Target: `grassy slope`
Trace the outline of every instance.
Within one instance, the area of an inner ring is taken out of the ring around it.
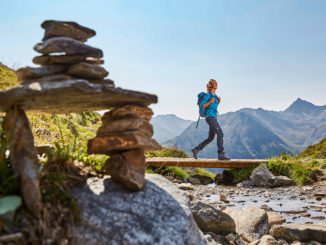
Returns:
[[[325,159],[326,157],[326,137],[318,143],[314,145],[308,146],[307,149],[306,149],[300,153],[300,156],[303,157],[309,157]]]

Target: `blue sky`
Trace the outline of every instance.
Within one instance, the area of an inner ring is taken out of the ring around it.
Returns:
[[[88,44],[102,49],[104,53],[105,67],[110,73],[109,77],[120,87],[157,94],[159,98],[159,104],[151,106],[156,115],[173,113],[183,118],[195,120],[198,115],[196,103],[198,93],[205,90],[205,85],[210,78],[215,78],[219,83],[218,95],[223,99],[219,108],[220,114],[246,107],[273,110],[283,110],[299,97],[318,105],[326,105],[326,0],[303,1],[283,0],[260,1],[176,0],[136,0],[116,1],[106,0],[80,1],[59,0],[35,1],[12,0],[2,2],[0,12],[0,30],[1,36],[0,61],[10,66],[19,67],[28,65],[35,66],[31,61],[37,54],[33,49],[34,45],[43,38],[44,31],[39,24],[48,19],[75,21],[97,31],[97,35],[88,40]]]

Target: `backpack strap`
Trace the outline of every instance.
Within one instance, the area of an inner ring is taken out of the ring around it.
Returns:
[[[200,118],[200,114],[197,122],[196,128],[197,130],[199,124]]]

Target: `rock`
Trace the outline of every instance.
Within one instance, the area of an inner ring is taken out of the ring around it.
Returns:
[[[245,206],[241,211],[235,209],[227,208],[224,212],[232,217],[235,222],[236,226],[236,232],[247,242],[251,242],[260,239],[264,235],[268,233],[269,228],[267,216],[266,212],[264,210],[251,206]]]
[[[196,221],[200,229],[204,232],[212,232],[218,234],[224,235],[235,232],[235,224],[232,218],[227,214],[219,210],[218,210],[212,206],[205,203],[198,201],[196,201],[191,203],[191,209],[193,213],[194,218]]]
[[[307,244],[310,245],[322,245],[322,244],[316,241],[311,241]]]
[[[278,239],[277,242],[278,240],[278,245],[287,245],[288,244],[286,240],[282,239]]]
[[[50,153],[54,152],[55,149],[53,145],[49,144],[42,144],[44,145],[39,145],[36,147],[38,155],[46,154],[48,155]]]
[[[270,235],[264,235],[260,240],[259,244],[257,245],[278,245],[278,243],[275,239],[275,238]]]
[[[76,224],[75,239],[76,237],[76,244],[82,245],[95,244],[100,245],[109,244],[126,244],[130,245],[143,244],[152,244],[161,245],[165,244],[174,245],[180,244],[197,245],[202,245],[206,244],[200,231],[193,218],[189,205],[189,200],[185,193],[163,177],[158,175],[150,174],[146,174],[146,184],[144,190],[140,192],[131,192],[127,189],[119,184],[112,181],[110,177],[100,178],[89,178],[86,185],[72,189],[72,196],[76,199],[78,207],[80,208],[80,222]]]
[[[264,204],[262,205],[258,208],[265,210],[267,213],[267,211],[271,211],[273,210],[269,207],[267,206],[269,205]]]
[[[13,106],[6,111],[6,115],[4,123],[4,130],[9,140],[10,159],[13,170],[18,177],[20,184],[20,190],[22,194],[24,202],[29,212],[35,217],[39,217],[42,205],[39,181],[39,165],[36,148],[34,146],[34,141],[27,117],[24,111],[19,106]]]
[[[26,81],[44,76],[51,75],[64,72],[66,70],[66,66],[62,65],[52,65],[50,66],[45,66],[36,68],[28,67],[21,68],[16,71],[17,78],[18,82]]]
[[[104,68],[96,64],[91,64],[83,62],[72,65],[68,68],[67,73],[69,75],[75,76],[73,77],[92,79],[101,79],[105,77],[109,74]]]
[[[32,59],[34,60],[32,60],[34,64],[45,65],[62,64],[71,65],[69,64],[74,64],[82,62],[86,62],[92,64],[104,64],[104,60],[92,57],[87,57],[80,55],[43,55],[41,56],[37,56]]]
[[[115,87],[115,84],[113,80],[109,79],[100,79],[94,80],[90,79],[89,82],[97,84],[102,84],[107,85],[113,87]]]
[[[110,174],[112,179],[122,184],[132,190],[138,191],[143,189],[145,184],[145,169],[146,171],[144,149],[136,149],[113,155],[106,161],[104,165],[104,169]]]
[[[54,74],[52,75],[42,76],[42,77],[31,79],[26,79],[22,82],[25,83],[36,83],[53,82],[62,82],[75,79],[76,78],[65,74]]]
[[[245,188],[250,188],[254,186],[254,183],[250,180],[245,180],[237,184],[237,187],[242,188],[240,187]]]
[[[229,234],[224,238],[230,243],[231,242],[235,242],[236,238],[235,234],[231,233]]]
[[[92,84],[85,80],[80,79],[76,80],[71,80],[63,82],[51,82],[24,84],[8,89],[0,90],[0,111],[3,112],[7,110],[11,105],[18,105],[25,110],[31,110],[52,113],[64,113],[94,111],[108,109],[129,104],[136,104],[144,106],[147,106],[152,103],[157,103],[157,96],[150,94],[117,88],[102,84]],[[127,108],[133,108],[133,106],[127,106]],[[128,114],[134,114],[132,111]],[[152,111],[148,108],[150,112]]]
[[[191,175],[188,179],[189,182],[194,185],[200,185],[201,183],[201,181],[199,179],[195,178],[194,179]]]
[[[234,177],[231,171],[230,171],[226,169],[227,170],[225,170],[221,173],[216,174],[216,175],[214,179],[217,185],[218,184],[223,184],[230,185],[234,184]]]
[[[228,244],[225,238],[225,236],[216,234],[212,232],[206,232],[203,234],[207,235],[205,234],[209,234],[214,241],[215,241],[219,244],[226,245]]]
[[[255,169],[254,170],[251,175],[250,178],[253,182],[255,186],[270,187],[272,187],[274,182],[274,177],[267,168],[267,166],[263,163],[262,163]]]
[[[183,184],[178,184],[177,187],[182,190],[194,190],[194,189],[190,183],[181,183]]]
[[[288,241],[289,242],[298,241],[307,242],[312,240],[317,241],[322,243],[326,243],[326,224],[284,224],[280,225],[273,225],[270,231],[270,235],[271,235],[276,238],[282,238]]]
[[[282,224],[286,222],[285,218],[282,217],[279,213],[271,211],[267,211],[268,221],[268,222],[270,226],[278,224]]]
[[[205,233],[204,238],[206,241],[208,245],[217,245],[220,243],[218,243],[212,238],[210,234],[206,234]]]
[[[295,182],[291,179],[286,176],[275,176],[274,181],[272,185],[272,187],[273,187],[290,186],[295,184]]]
[[[104,121],[102,125],[98,130],[97,132],[97,136],[105,136],[112,133],[116,132],[131,131],[138,131],[144,134],[145,136],[152,137],[153,133],[153,128],[151,124],[145,119],[137,118],[121,118],[123,119],[119,119],[110,121]]]
[[[98,137],[98,136],[88,141],[88,154],[106,154],[110,155],[119,151],[141,148],[145,149],[147,151],[156,150],[160,150],[161,146],[153,139],[145,135],[138,131],[132,131],[128,132],[120,132],[114,133],[110,135]]]
[[[260,241],[260,239],[249,243],[247,244],[249,245],[258,245]]]
[[[53,37],[56,37],[61,36],[73,38],[79,40],[83,42],[87,41],[87,39],[96,35],[95,31],[86,27],[80,25],[74,22],[67,22],[51,20],[48,20],[43,22],[41,26],[45,29],[45,34],[43,40]]]
[[[214,182],[213,179],[207,176],[199,174],[193,174],[195,175],[191,175],[192,180],[194,178],[199,180],[200,182],[200,184],[206,185]]]
[[[220,194],[220,201],[227,203],[229,202],[227,199],[225,194],[221,193]]]
[[[68,55],[81,55],[87,57],[92,57],[99,58],[103,57],[103,52],[99,49],[89,46],[80,41],[67,37],[54,37],[46,40],[37,44],[34,46],[34,50],[40,53],[46,54],[53,53],[60,53],[64,52]]]
[[[147,107],[138,106],[134,105],[125,105],[127,106],[118,107],[105,113],[102,118],[103,124],[106,120],[110,121],[115,120],[119,118],[132,117],[146,119],[144,120],[150,121],[151,117],[152,117],[153,113],[151,109]]]

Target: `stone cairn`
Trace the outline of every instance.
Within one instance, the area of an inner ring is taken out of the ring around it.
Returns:
[[[145,182],[145,150],[161,150],[161,146],[152,138],[153,132],[152,126],[149,122],[153,113],[151,109],[141,104],[132,103],[125,99],[125,103],[119,102],[118,106],[107,108],[111,110],[102,117],[102,125],[99,129],[95,138],[88,142],[88,154],[105,154],[110,156],[104,166],[113,179],[121,183],[130,189],[138,191],[144,188]],[[33,62],[42,66],[37,68],[27,67],[19,69],[16,73],[18,79],[22,84],[31,83],[72,82],[80,79],[85,80],[91,83],[102,84],[114,87],[114,81],[104,78],[109,74],[104,68],[99,66],[105,62],[101,59],[104,53],[99,49],[89,46],[84,43],[89,38],[95,35],[95,31],[80,25],[74,22],[66,22],[49,20],[44,22],[40,25],[45,29],[45,34],[42,41],[34,46],[34,50],[44,55],[34,57]],[[55,56],[51,53],[60,53]]]
[[[67,22],[48,20],[43,22],[41,26],[46,30],[42,41],[34,46],[34,50],[44,55],[34,57],[33,62],[42,66],[37,68],[28,67],[22,68],[16,71],[18,81],[23,83],[44,82],[51,82],[66,81],[76,79],[85,79],[92,83],[108,84],[114,86],[113,80],[108,79],[104,79],[109,73],[103,67],[99,66],[105,62],[101,59],[103,56],[103,51],[85,44],[88,38],[92,37],[97,33],[93,30],[85,27],[73,22]],[[53,53],[57,53],[57,55],[49,55]]]

